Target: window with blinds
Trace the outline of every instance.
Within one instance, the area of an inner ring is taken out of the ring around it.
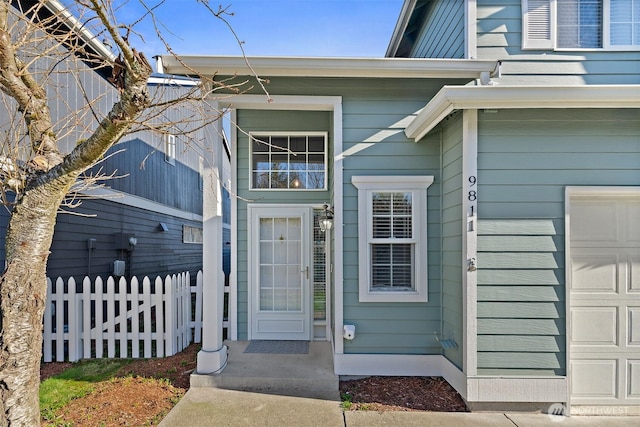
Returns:
[[[637,50],[640,46],[640,0],[522,0],[523,20],[523,49],[591,49],[595,48],[624,49],[630,49]]]
[[[413,214],[412,192],[372,192],[372,228],[370,246],[372,272],[371,277],[371,287],[375,290],[414,290],[412,267],[414,263]]]
[[[559,48],[597,48],[602,47],[602,18],[603,20],[602,0],[565,0],[557,3],[557,44]]]
[[[433,181],[433,176],[352,176],[352,182],[358,190],[358,226],[359,302],[424,302],[428,301],[427,288],[427,189]]]

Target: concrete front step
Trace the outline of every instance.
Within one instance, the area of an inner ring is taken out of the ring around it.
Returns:
[[[333,360],[330,342],[309,342],[309,354],[279,354],[243,353],[249,342],[232,341],[225,343],[229,348],[228,363],[222,372],[217,374],[205,375],[195,373],[191,375],[191,387],[211,387],[223,389],[246,391],[261,393],[338,400],[339,396],[339,378],[333,373]]]

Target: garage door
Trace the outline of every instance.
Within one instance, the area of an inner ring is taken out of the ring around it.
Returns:
[[[572,196],[570,200],[570,251],[571,265],[569,342],[570,346],[570,382],[571,404],[599,408],[606,414],[606,407],[616,407],[616,413],[636,412],[630,405],[640,405],[640,192],[614,196]]]

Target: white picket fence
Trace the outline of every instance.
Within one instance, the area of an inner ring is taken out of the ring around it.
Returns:
[[[43,361],[75,361],[85,358],[143,358],[168,356],[178,353],[192,342],[200,343],[202,330],[202,272],[198,272],[195,286],[191,286],[190,276],[188,272],[162,278],[157,276],[154,283],[146,276],[141,283],[134,277],[129,284],[123,277],[117,282],[110,276],[105,283],[100,277],[93,282],[86,276],[80,290],[72,277],[66,283],[59,277],[54,284],[48,279],[47,303],[43,323]]]

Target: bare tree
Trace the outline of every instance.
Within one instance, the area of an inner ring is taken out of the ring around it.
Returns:
[[[195,102],[206,96],[205,89],[185,90],[178,99],[157,98],[156,103],[149,95],[147,82],[152,70],[144,56],[131,47],[130,39],[136,36],[135,27],[118,24],[115,19],[117,7],[111,0],[79,0],[62,4],[57,1],[14,1],[0,0],[0,84],[3,106],[9,113],[10,125],[0,137],[0,196],[4,204],[11,204],[11,216],[6,239],[6,266],[0,280],[0,403],[2,415],[0,425],[38,426],[40,419],[38,398],[42,335],[41,329],[46,295],[46,266],[58,211],[71,190],[83,180],[83,173],[97,163],[124,134],[137,130],[152,129],[161,132],[169,126],[191,132],[202,123],[202,118],[185,117],[185,123],[164,123],[163,108],[177,108],[177,102]],[[117,89],[113,101],[107,93],[91,93],[86,86],[86,72],[111,71],[110,81]],[[79,109],[60,92],[64,88],[57,84],[63,72],[65,82],[73,81],[81,90],[85,108]],[[117,55],[111,55],[92,46],[93,35],[110,40]],[[238,91],[212,79],[204,86],[212,90],[223,88]],[[153,20],[153,7],[144,6],[146,18]],[[58,109],[67,111],[50,111],[54,99]],[[212,11],[220,19],[225,10]]]

